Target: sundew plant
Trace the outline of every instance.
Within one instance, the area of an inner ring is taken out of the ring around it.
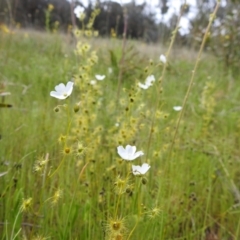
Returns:
[[[20,31],[13,34],[1,33],[0,44],[0,188],[0,238],[9,240],[18,239],[104,239],[108,240],[153,239],[204,239],[240,239],[239,140],[240,121],[239,114],[239,90],[221,71],[221,67],[213,57],[203,53],[204,46],[219,5],[219,1],[211,17],[194,64],[185,55],[173,60],[174,43],[178,28],[173,31],[168,48],[163,51],[155,46],[157,55],[150,56],[140,51],[137,55],[131,54],[132,49],[141,42],[126,42],[133,45],[128,52],[119,46],[120,41],[114,38],[106,40],[99,39],[98,34],[93,28],[94,19],[99,13],[98,8],[94,11],[88,24],[84,25],[82,29],[74,29],[74,43],[65,36]],[[77,9],[75,12],[83,24],[85,16],[81,9]],[[69,42],[70,47],[63,44],[63,39]]]

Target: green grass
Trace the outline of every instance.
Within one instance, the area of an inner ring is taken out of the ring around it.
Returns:
[[[88,42],[98,55],[98,63],[92,66],[87,63],[90,53],[80,56],[74,54],[75,42],[70,36],[53,35],[35,32],[21,32],[10,35],[0,33],[0,92],[11,92],[10,96],[5,96],[5,103],[13,104],[13,108],[0,108],[0,174],[7,171],[6,175],[0,177],[0,239],[178,239],[211,239],[209,235],[217,235],[219,239],[240,239],[239,201],[240,175],[239,168],[239,137],[240,125],[239,110],[240,90],[237,86],[240,79],[234,79],[225,73],[217,61],[211,56],[204,54],[195,77],[193,88],[190,94],[174,145],[171,148],[179,112],[173,111],[173,106],[182,105],[194,64],[196,52],[176,49],[170,57],[170,64],[167,68],[160,92],[157,81],[148,90],[142,90],[136,86],[138,81],[143,82],[148,75],[153,74],[158,80],[162,73],[163,66],[159,65],[158,58],[165,50],[157,45],[150,46],[134,41],[128,43],[124,64],[120,67],[119,63],[122,54],[121,41],[114,39],[80,39],[83,43]],[[73,93],[68,99],[60,101],[48,95],[58,83],[65,83],[71,79],[75,80]],[[134,145],[145,155],[128,164],[119,157],[116,150],[118,146]],[[131,173],[131,164],[139,165],[147,161],[151,167],[144,177],[134,177]],[[88,82],[93,79],[95,74],[106,74],[106,79],[92,86]],[[41,172],[35,172],[36,162],[45,158],[49,160]],[[123,80],[119,99],[116,99],[119,73],[122,68]],[[78,149],[81,142],[84,151],[77,154]],[[75,113],[72,109],[79,103],[79,111]],[[28,198],[32,198],[29,204],[21,209]],[[59,142],[60,135],[67,137],[65,141]],[[82,65],[90,67],[87,71],[80,69]],[[113,68],[113,74],[108,74],[108,67]],[[60,198],[56,195],[59,188],[62,194]],[[126,190],[120,196],[115,192]],[[149,64],[149,58],[153,59],[153,66]],[[59,105],[59,113],[53,110]],[[64,153],[68,148],[72,151],[68,154]],[[144,71],[148,65],[148,72]]]

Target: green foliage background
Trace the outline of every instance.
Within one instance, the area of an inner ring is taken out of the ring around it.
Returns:
[[[143,82],[149,74],[154,74],[159,81],[163,67],[159,62],[159,55],[165,51],[157,45],[150,46],[137,42],[128,42],[124,65],[119,64],[121,57],[121,42],[116,39],[107,40],[79,39],[89,43],[98,56],[98,61],[87,74],[85,79],[78,81],[71,96],[64,103],[50,97],[49,94],[59,82],[65,83],[71,79],[79,80],[83,63],[88,56],[79,57],[73,53],[77,43],[69,36],[53,35],[27,31],[23,31],[12,34],[0,34],[0,92],[10,91],[11,95],[5,97],[4,102],[12,104],[13,108],[0,108],[0,174],[8,172],[0,178],[0,239],[154,239],[208,239],[214,234],[221,239],[238,239],[240,226],[239,213],[239,131],[240,127],[239,114],[239,97],[238,78],[225,74],[222,67],[214,57],[205,54],[202,58],[173,149],[171,146],[179,112],[173,111],[173,106],[181,105],[184,98],[193,66],[195,51],[173,49],[162,85],[162,89],[158,89],[158,81],[153,86],[145,91],[137,88],[137,82]],[[129,174],[129,165],[117,156],[116,146],[136,145],[138,150],[143,150],[145,154],[141,159],[135,160],[132,164],[147,162],[152,166],[144,178],[148,182],[143,186],[142,179],[131,176],[127,180],[123,177]],[[119,176],[130,183],[131,189],[122,195],[115,194]],[[124,238],[111,238],[112,222],[124,225]],[[50,159],[43,175],[34,171],[37,160]],[[96,74],[105,74],[107,78],[94,88],[88,82]],[[123,70],[123,81],[119,97],[116,100],[119,72]],[[76,155],[75,149],[78,142],[82,143],[85,153],[80,156]],[[32,197],[31,203],[23,210],[23,202]],[[67,136],[67,141],[62,144],[58,141],[61,135]],[[78,121],[86,122],[88,129],[82,128]],[[79,112],[75,113],[73,109],[79,102]],[[61,197],[57,198],[55,193],[61,188]],[[69,155],[64,153],[68,147],[73,151]],[[108,75],[108,67],[113,68],[113,73]],[[61,112],[54,112],[58,105]],[[153,209],[160,209],[155,216]],[[117,121],[120,125],[119,129],[114,125]],[[155,122],[151,124],[156,113]],[[69,132],[69,121],[72,127]],[[53,205],[55,197],[58,201]]]

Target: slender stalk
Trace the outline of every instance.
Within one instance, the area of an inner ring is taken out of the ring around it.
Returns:
[[[22,229],[23,228],[20,228],[13,238],[12,240],[16,239],[17,237],[20,233]]]
[[[10,240],[12,240],[16,237],[12,236],[14,235],[14,230],[19,216],[21,212],[21,208],[19,208],[19,210],[15,218],[12,229],[11,234]]]
[[[175,130],[173,139],[170,146],[169,155],[169,159],[170,159],[175,141],[178,131],[181,119],[182,119],[184,111],[186,104],[187,101],[193,85],[194,77],[195,79],[195,74],[199,64],[201,57],[206,41],[207,40],[211,25],[212,25],[214,18],[215,17],[217,12],[220,5],[220,1],[218,1],[215,8],[213,12],[210,16],[208,25],[207,27],[202,41],[195,64],[188,87],[182,106],[182,110],[180,112],[177,122]]]
[[[225,173],[225,174],[229,181],[231,185],[231,189],[234,195],[238,202],[240,202],[240,193],[238,188],[230,176],[230,175],[221,158],[219,157],[218,156],[218,160],[222,167]]]
[[[120,91],[122,83],[123,67],[123,65],[125,61],[125,51],[127,39],[126,40],[127,36],[128,22],[127,17],[128,19],[127,13],[125,8],[124,17],[124,30],[123,34],[122,49],[122,56],[120,62],[120,69],[118,77],[118,84],[117,93],[117,97],[116,101],[118,102],[119,97],[120,95]]]
[[[48,163],[47,165],[49,157],[49,153],[47,153],[45,157],[45,161],[47,162],[44,168],[43,176],[42,181],[42,188],[44,188],[46,179],[46,175],[47,167]]]
[[[237,228],[235,236],[237,240],[239,235],[240,229],[240,219],[239,219]]]
[[[66,223],[68,223],[68,221],[70,214],[73,204],[73,202],[76,196],[77,188],[75,185],[75,190],[72,198],[71,201],[68,213],[66,219]],[[83,167],[79,175],[78,180],[79,182],[84,171],[89,163],[88,161]],[[66,237],[67,228],[70,227],[66,224],[65,223],[66,228],[65,226],[64,235],[62,236]]]
[[[121,193],[119,193],[117,198],[117,202],[115,212],[114,217],[116,220],[117,216],[118,208],[121,195]],[[123,188],[119,189],[122,190],[122,189]]]
[[[139,219],[138,219],[135,224],[128,237],[127,240],[129,240],[136,228],[139,222]]]
[[[156,111],[159,107],[160,97],[159,93],[161,90],[162,84],[165,74],[167,67],[167,62],[163,64],[163,68],[162,73],[159,79],[159,92],[156,93],[157,96],[156,105],[153,112],[151,126],[149,135],[147,145],[147,151],[146,158],[148,158],[149,150],[152,138],[153,129],[155,125],[155,113]],[[173,47],[179,27],[180,21],[183,14],[183,12],[184,8],[182,8],[180,12],[176,26],[176,27],[172,33],[172,35],[170,43],[167,51],[165,56],[167,60],[168,61],[170,54],[171,51]],[[186,0],[185,3],[183,4],[186,4]]]
[[[55,171],[49,176],[50,178],[54,176],[52,175],[56,175],[54,174],[57,173],[60,168],[63,164],[65,159],[66,154],[65,153],[60,163]],[[67,136],[68,138],[71,126],[72,120],[71,121],[69,114],[70,116],[69,110],[69,106],[67,106],[68,108],[68,123],[67,132]],[[66,142],[65,140],[64,149],[66,148]]]

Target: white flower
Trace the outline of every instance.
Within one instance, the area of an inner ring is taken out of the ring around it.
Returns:
[[[81,15],[83,12],[84,14],[84,8],[80,6],[78,6],[74,9],[74,13],[79,19]]]
[[[153,86],[151,85],[155,82],[155,78],[154,75],[151,75],[147,77],[145,81],[145,84],[149,86]]]
[[[139,82],[138,85],[139,87],[143,89],[147,89],[151,86],[153,86],[151,85],[155,82],[155,78],[154,75],[151,75],[147,77],[145,81],[145,84],[143,84]]]
[[[58,84],[60,85],[55,86],[55,91],[51,91],[50,94],[50,96],[57,98],[63,100],[61,99],[66,99],[67,97],[71,95],[73,89],[73,85],[74,83],[70,81],[69,81],[66,86],[62,83]]]
[[[149,87],[149,85],[143,84],[139,82],[138,85],[140,88],[144,89],[148,89]]]
[[[131,161],[139,157],[140,156],[144,155],[145,154],[141,151],[136,152],[136,148],[135,146],[127,145],[125,149],[121,146],[117,147],[118,154],[120,155],[122,159],[126,160]]]
[[[182,109],[182,107],[180,106],[175,106],[172,108],[176,111],[181,111]]]
[[[100,80],[104,80],[105,76],[106,75],[95,75],[95,77],[96,79],[102,81]]]
[[[91,80],[90,83],[91,85],[95,85],[96,84],[96,80]]]
[[[161,62],[165,64],[167,61],[166,57],[162,54],[161,54],[159,59],[160,59]]]
[[[132,173],[135,175],[143,175],[150,169],[150,165],[146,163],[145,163],[143,164],[141,165],[143,166],[138,166],[132,165]]]

